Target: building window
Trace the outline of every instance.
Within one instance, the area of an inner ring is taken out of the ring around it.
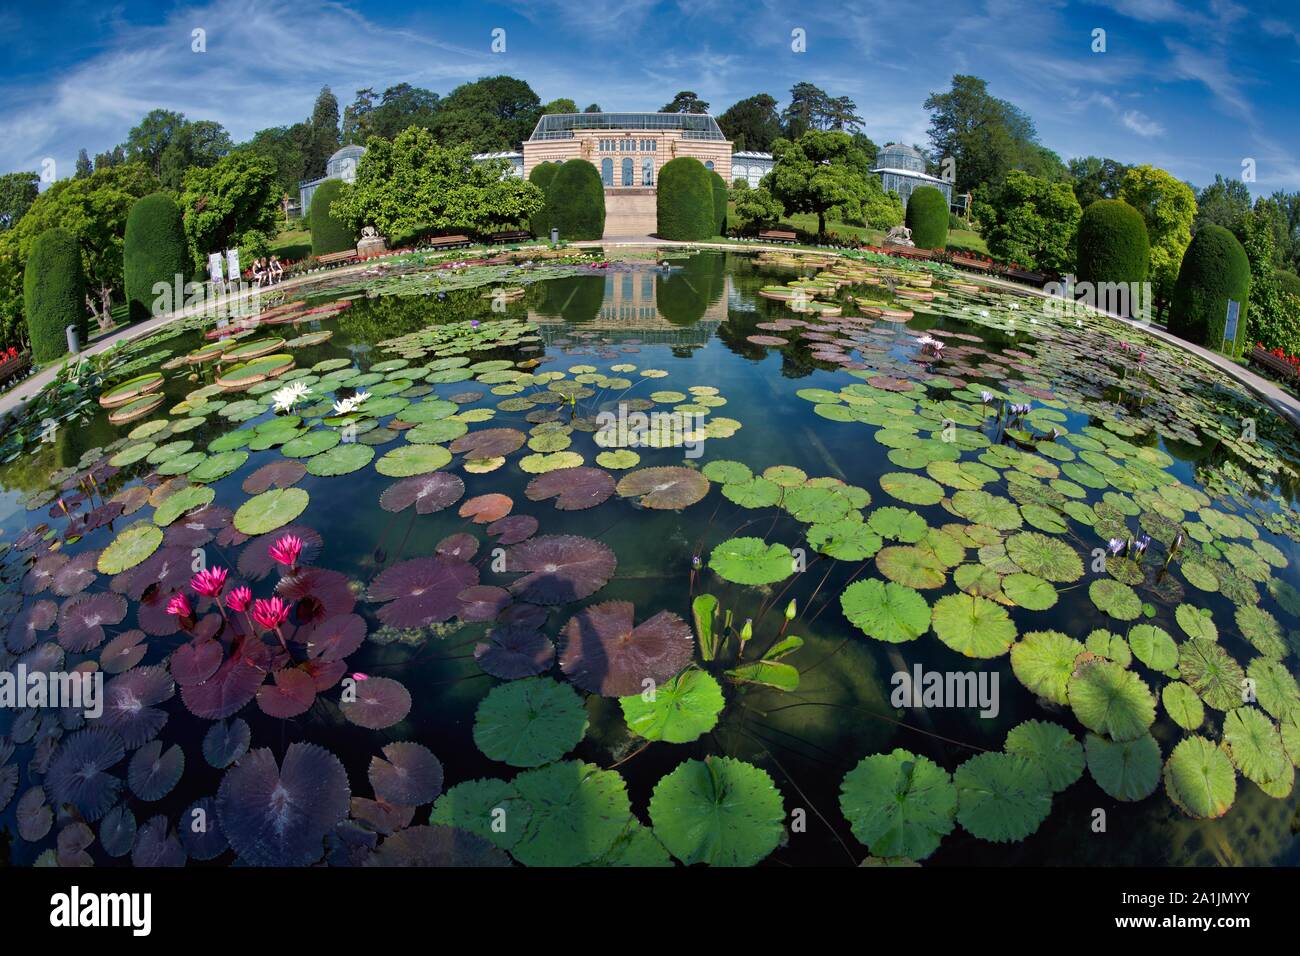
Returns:
[[[601,160],[601,174],[602,184],[607,187],[613,186],[613,160],[607,157]]]
[[[642,186],[654,186],[654,167],[653,160],[648,157],[643,160],[642,167]]]
[[[705,164],[706,169],[713,171],[714,169],[714,165],[713,161],[706,161]]]
[[[622,186],[634,186],[634,165],[631,158],[624,158],[622,162]]]

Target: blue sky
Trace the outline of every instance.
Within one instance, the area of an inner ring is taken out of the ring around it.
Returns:
[[[694,89],[719,113],[736,100],[763,91],[783,100],[792,84],[803,79],[855,100],[874,141],[926,142],[925,96],[947,87],[953,72],[975,73],[1033,117],[1043,142],[1065,157],[1092,154],[1155,164],[1201,186],[1218,174],[1240,177],[1244,159],[1255,160],[1257,193],[1300,189],[1300,9],[1293,0],[1099,0],[1073,3],[1054,0],[773,2],[769,0],[613,0],[516,0],[512,2],[316,2],[312,0],[216,0],[193,4],[76,2],[11,5],[0,15],[0,169],[37,169],[50,156],[60,176],[70,175],[79,146],[94,153],[113,146],[152,107],[222,122],[238,141],[260,128],[305,119],[319,86],[329,84],[345,105],[357,89],[406,82],[444,93],[461,81],[503,72],[526,79],[544,100],[562,96],[621,110],[656,110],[680,89]],[[207,53],[191,52],[191,30],[206,30]],[[807,51],[791,51],[791,30],[806,31]],[[490,51],[494,28],[505,29],[506,52]],[[1106,30],[1106,52],[1091,52],[1094,29]]]

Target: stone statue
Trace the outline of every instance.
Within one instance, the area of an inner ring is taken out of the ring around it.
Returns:
[[[356,252],[359,257],[364,257],[376,255],[387,250],[386,240],[380,235],[374,226],[364,226],[361,232],[361,237],[357,244]]]
[[[904,226],[897,226],[891,228],[887,234],[885,241],[890,244],[909,246],[914,246],[911,236],[911,230]]]
[[[363,240],[380,238],[379,234],[376,228],[372,226],[364,226],[361,232],[361,237]]]

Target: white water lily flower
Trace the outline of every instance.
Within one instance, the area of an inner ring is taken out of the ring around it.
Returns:
[[[343,415],[356,411],[359,406],[369,397],[368,393],[361,391],[348,398],[337,401],[333,404],[333,408],[336,414]]]
[[[312,392],[310,387],[300,382],[294,382],[274,392],[271,396],[277,411],[289,411],[300,401]]]

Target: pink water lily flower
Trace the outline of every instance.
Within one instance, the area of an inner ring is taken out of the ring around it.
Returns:
[[[228,576],[228,570],[222,567],[214,567],[205,569],[194,575],[190,583],[192,590],[201,595],[209,597],[217,597],[223,589]]]
[[[250,589],[244,585],[233,589],[225,598],[225,603],[226,607],[235,612],[241,612],[246,611],[252,602],[252,597]]]
[[[303,540],[296,535],[286,534],[277,539],[268,549],[269,556],[277,562],[290,568],[294,568],[303,548]]]
[[[254,602],[252,613],[254,620],[263,627],[270,629],[277,629],[289,616],[289,607],[278,597],[273,597],[269,599],[259,599]]]
[[[178,593],[171,598],[166,607],[166,611],[168,614],[183,618],[192,616],[192,610],[188,600],[183,593]]]

